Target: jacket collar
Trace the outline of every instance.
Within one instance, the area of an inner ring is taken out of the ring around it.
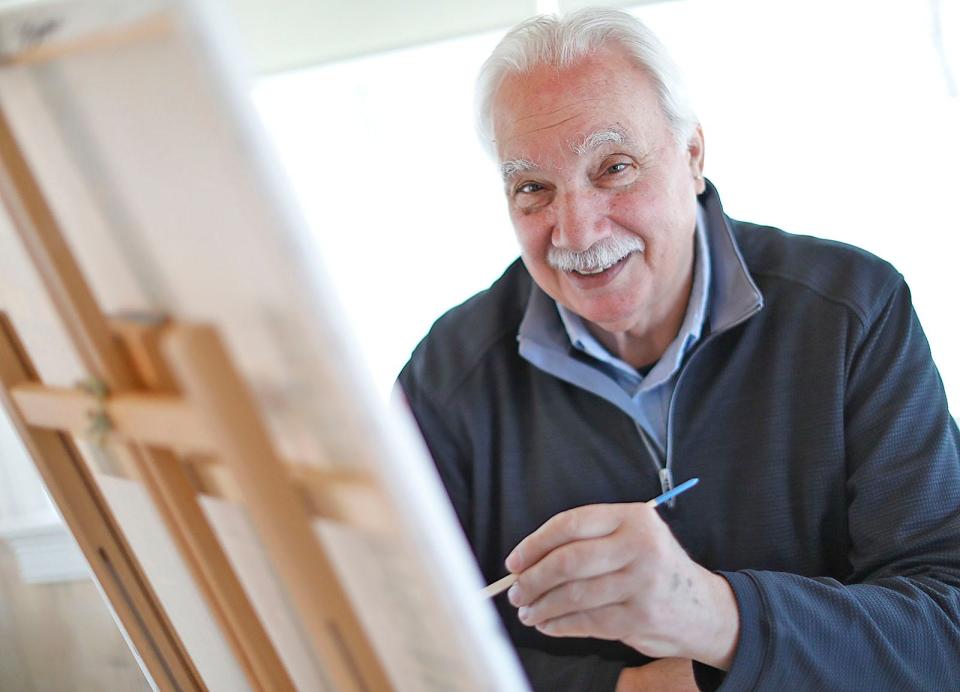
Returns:
[[[713,333],[723,331],[743,321],[762,309],[764,303],[763,296],[752,277],[734,236],[729,219],[725,214],[717,190],[707,179],[705,191],[697,198],[706,216],[706,226],[713,267],[712,284],[710,288],[710,307],[708,313]]]

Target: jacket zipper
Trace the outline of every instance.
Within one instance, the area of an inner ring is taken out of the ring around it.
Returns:
[[[647,451],[650,459],[656,469],[660,483],[662,494],[673,488],[673,482],[672,473],[669,465],[660,463],[661,456],[650,440],[649,436],[638,422],[634,419],[634,424]]]
[[[718,331],[710,333],[691,356],[679,374],[668,405],[665,462],[661,465],[660,456],[654,448],[643,428],[634,420],[635,426],[657,471],[662,493],[671,490],[674,486],[672,471],[673,427],[675,403],[680,386],[693,361],[704,347],[716,337],[741,324],[761,310],[763,306],[755,306],[740,318]],[[676,501],[676,497],[667,501],[667,506],[672,509]]]

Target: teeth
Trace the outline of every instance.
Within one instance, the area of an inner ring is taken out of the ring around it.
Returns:
[[[593,275],[598,274],[608,269],[621,261],[623,258],[610,264],[599,267],[594,269],[586,270],[574,270],[578,273],[582,275]]]

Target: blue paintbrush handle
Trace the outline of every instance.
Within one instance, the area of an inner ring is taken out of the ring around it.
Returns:
[[[647,504],[655,508],[691,488],[699,482],[699,478],[694,477],[680,484],[668,491],[651,500]]]

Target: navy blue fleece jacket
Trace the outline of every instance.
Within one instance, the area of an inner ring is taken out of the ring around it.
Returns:
[[[698,684],[729,690],[960,690],[960,434],[948,411],[943,388],[902,277],[890,265],[856,248],[728,219],[717,242],[733,242],[742,256],[743,270],[763,293],[764,308],[743,322],[715,327],[688,358],[674,394],[668,441],[675,478],[701,477],[701,486],[662,515],[691,558],[729,579],[741,613],[740,637],[732,669],[724,675],[697,665]],[[540,371],[517,354],[517,329],[534,285],[519,260],[490,288],[443,316],[416,350],[399,378],[484,574],[490,582],[504,574],[503,559],[519,541],[559,511],[590,503],[643,501],[660,493],[659,481],[631,419],[607,401]],[[536,690],[613,690],[621,668],[649,660],[619,643],[588,639],[554,639],[521,625],[503,596],[496,604]],[[719,208],[716,192],[709,188],[702,204]]]

